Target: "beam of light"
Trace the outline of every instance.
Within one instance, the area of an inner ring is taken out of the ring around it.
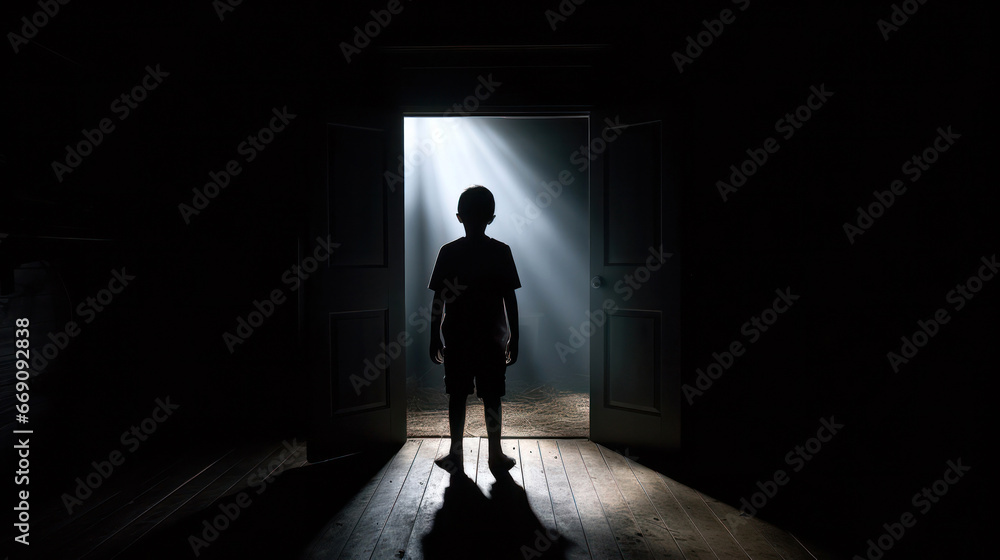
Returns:
[[[523,287],[516,292],[521,316],[521,356],[514,370],[508,372],[508,385],[515,381],[588,392],[589,346],[586,341],[563,361],[555,349],[556,342],[567,343],[571,330],[586,321],[589,302],[589,253],[588,176],[570,161],[570,155],[587,141],[587,118],[404,117],[404,193],[407,316],[414,341],[407,349],[410,375],[430,370],[436,384],[444,370],[434,371],[426,353],[430,329],[421,322],[421,310],[429,309],[432,294],[426,287],[439,247],[465,234],[455,216],[459,194],[475,183],[489,187],[496,200],[496,218],[485,234],[510,245]],[[559,195],[552,198],[542,186],[568,172],[572,178]],[[538,204],[537,213],[527,206],[531,202]]]

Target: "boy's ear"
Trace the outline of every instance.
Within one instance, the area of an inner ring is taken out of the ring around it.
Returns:
[[[461,218],[460,214],[456,213],[456,216],[459,222],[462,223],[462,216]]]

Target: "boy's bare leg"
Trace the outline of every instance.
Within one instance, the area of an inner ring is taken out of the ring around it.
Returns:
[[[449,454],[436,459],[436,464],[450,473],[463,472],[463,445],[467,395],[451,394],[449,398],[449,422],[451,441]]]
[[[463,456],[463,450],[464,428],[466,417],[466,407],[467,395],[449,395],[449,421],[451,441],[450,453],[459,456]]]
[[[512,458],[502,453],[501,442],[502,416],[501,405],[501,401],[499,397],[484,397],[485,420],[488,438],[489,458],[489,466],[493,469],[509,470],[515,465],[516,461]]]

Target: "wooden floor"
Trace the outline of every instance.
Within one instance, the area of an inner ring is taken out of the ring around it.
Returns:
[[[504,452],[518,460],[512,471],[494,476],[487,467],[486,438],[465,438],[464,476],[449,474],[432,462],[447,451],[449,440],[442,438],[412,438],[386,460],[373,456],[352,464],[349,459],[313,464],[306,461],[305,444],[294,440],[209,449],[206,453],[185,455],[113,477],[70,516],[59,503],[32,516],[34,545],[42,557],[143,559],[276,557],[317,559],[584,558],[672,559],[741,558],[788,560],[831,558],[824,553],[807,550],[794,536],[756,518],[742,517],[731,507],[586,439],[503,439]],[[221,520],[220,511],[232,507],[241,493],[249,493],[253,501],[231,522]],[[210,519],[221,528],[216,536],[205,536]],[[192,537],[208,538],[207,546],[196,548]]]
[[[470,558],[676,559],[739,558],[795,560],[817,558],[790,534],[756,518],[740,517],[736,510],[606,448],[584,439],[505,439],[504,452],[518,460],[513,471],[497,480],[487,467],[486,438],[466,438],[464,471],[468,478],[450,475],[432,462],[447,450],[448,439],[411,439],[353,499],[331,519],[306,549],[303,559]]]
[[[42,555],[33,557],[90,559],[131,557],[133,550],[152,535],[176,524],[187,516],[202,517],[219,501],[246,489],[251,481],[260,480],[262,484],[306,464],[304,443],[293,441],[221,448],[212,454],[180,458],[126,475],[111,476],[93,497],[87,500],[70,515],[61,505],[44,509],[32,518],[33,547]],[[184,537],[172,538],[186,554]],[[148,558],[150,554],[142,551],[138,556]]]

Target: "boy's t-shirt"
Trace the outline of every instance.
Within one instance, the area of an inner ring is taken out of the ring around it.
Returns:
[[[509,246],[497,240],[485,236],[480,238],[463,237],[441,246],[428,286],[432,291],[444,290],[445,314],[442,325],[445,344],[455,350],[463,347],[472,348],[503,347],[506,341],[507,331],[503,295],[506,291],[521,288],[520,282]]]

